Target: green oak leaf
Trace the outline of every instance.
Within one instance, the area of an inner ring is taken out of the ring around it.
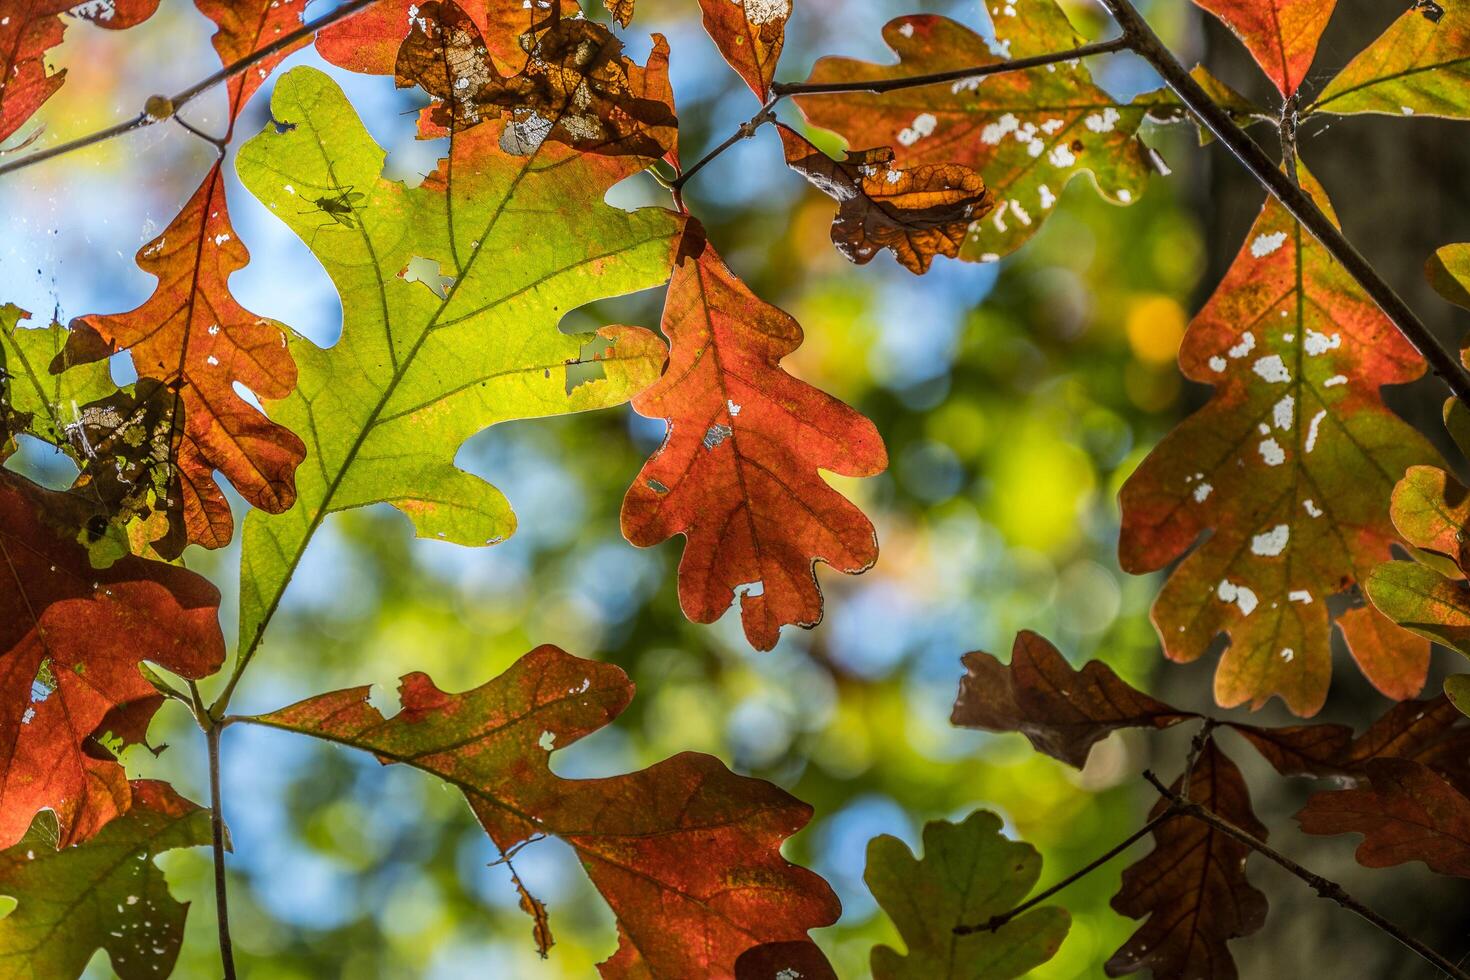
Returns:
[[[668,278],[678,218],[659,208],[626,212],[602,202],[609,186],[649,165],[643,158],[582,155],[550,140],[523,156],[511,156],[499,147],[500,122],[489,122],[451,134],[449,156],[418,188],[381,178],[385,153],[371,138],[339,87],[325,74],[303,66],[282,77],[271,100],[272,122],[241,148],[236,166],[243,184],[309,245],[343,298],[344,327],[339,343],[324,350],[298,337],[290,342],[300,375],[295,393],[266,405],[269,416],[302,436],[309,452],[297,475],[298,503],[281,516],[252,511],[243,532],[240,649],[249,656],[315,529],[328,514],[382,501],[410,517],[419,535],[469,545],[493,544],[513,533],[515,517],[500,491],[454,465],[454,456],[466,438],[499,421],[564,414],[622,403],[657,378],[665,356],[662,341],[639,327],[606,327],[594,334],[563,334],[557,324],[569,311],[598,299],[658,286]],[[576,384],[568,376],[570,366],[596,363],[604,377]]]
[[[916,859],[903,842],[885,834],[869,842],[865,878],[870,890],[897,927],[909,951],[906,956],[885,945],[873,948],[871,964],[875,980],[1007,980],[1019,977],[1053,957],[1070,928],[1070,915],[1055,905],[1031,910],[993,931],[980,931],[959,937],[952,931],[956,925],[982,924],[1020,904],[1035,885],[1041,871],[1041,857],[1030,844],[1009,840],[1001,834],[1002,821],[996,814],[979,809],[959,824],[942,821],[929,822],[923,830],[924,856]]]
[[[78,419],[78,407],[118,392],[105,360],[73,367],[53,376],[48,369],[52,362],[63,351],[69,332],[59,322],[38,328],[20,326],[21,321],[29,317],[29,312],[13,304],[0,305],[0,374],[8,379],[9,408],[16,413],[30,417],[23,432],[55,445],[64,445],[67,441],[63,429]]]
[[[211,838],[209,812],[178,796],[166,783],[147,780],[132,782],[133,808],[106,824],[98,834],[79,845],[56,849],[56,824],[50,812],[40,814],[20,842],[0,853],[0,894],[16,899],[16,909],[0,920],[0,980],[73,980],[81,975],[97,949],[106,949],[114,972],[124,980],[164,977],[170,974],[181,947],[188,904],[176,901],[153,857],[167,850],[207,845]]]
[[[1461,0],[1445,0],[1439,3],[1416,4],[1404,12],[1379,38],[1362,51],[1333,79],[1304,114],[1323,112],[1337,114],[1377,113],[1398,116],[1424,115],[1470,120],[1470,5]]]

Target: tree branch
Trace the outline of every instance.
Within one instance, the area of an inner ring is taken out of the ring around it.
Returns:
[[[1129,836],[1089,863],[1021,904],[982,923],[956,926],[952,930],[955,935],[967,935],[979,932],[994,932],[1019,916],[1097,869],[1125,851],[1135,843],[1151,833],[1161,824],[1174,817],[1180,812],[1176,807],[1170,806]]]
[[[1470,377],[1457,358],[1439,343],[1425,324],[1323,212],[1311,196],[1296,185],[1243,129],[1206,93],[1156,35],[1129,0],[1101,0],[1122,28],[1129,48],[1149,62],[1183,103],[1326,250],[1359,284],[1458,397],[1470,404]]]
[[[376,0],[350,0],[340,7],[278,38],[271,43],[241,58],[170,97],[154,96],[149,99],[144,110],[132,118],[79,138],[34,152],[7,163],[0,164],[0,176],[97,144],[126,133],[162,122],[174,116],[178,110],[204,92],[262,61],[288,49],[298,42],[370,5]],[[213,138],[199,133],[205,139],[217,143]]]
[[[199,698],[195,688],[196,712],[203,724],[208,726],[205,730],[208,752],[211,834],[218,935],[224,980],[236,980],[237,975],[234,961],[232,939],[229,925],[225,857],[225,827],[223,818],[220,770],[220,736],[225,726],[212,721]]]
[[[1153,772],[1145,771],[1144,776],[1170,805],[1172,811],[1202,822],[1243,844],[1280,866],[1307,884],[1319,895],[1358,915],[1455,980],[1470,980],[1470,975],[1456,965],[1350,895],[1340,885],[1309,870],[1202,805],[1185,799],[1161,782]]]

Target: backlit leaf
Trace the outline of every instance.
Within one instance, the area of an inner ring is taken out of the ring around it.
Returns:
[[[367,687],[325,694],[253,721],[371,751],[384,763],[409,763],[458,787],[502,853],[543,834],[557,835],[575,849],[587,873],[616,916],[621,940],[616,954],[599,966],[603,977],[733,978],[737,956],[760,943],[802,941],[807,929],[831,924],[840,910],[834,894],[819,877],[784,860],[780,844],[808,822],[812,810],[769,783],[731,773],[714,757],[687,752],[635,773],[594,779],[566,780],[550,772],[549,755],[610,723],[631,701],[634,687],[619,667],[572,657],[553,646],[532,650],[498,678],[463,694],[445,694],[424,673],[405,676],[400,691],[403,711],[387,720],[367,702]]]
[[[603,0],[604,5],[608,12],[619,25],[626,28],[631,21],[634,14],[635,0]]]
[[[1017,635],[1008,667],[988,653],[974,652],[964,655],[966,670],[950,720],[955,725],[992,731],[1024,733],[1038,751],[1080,769],[1086,763],[1091,746],[1117,729],[1132,727],[1166,728],[1196,715],[1173,708],[1129,686],[1101,661],[1090,661],[1080,671],[1074,670],[1054,645],[1036,633],[1024,631]]]
[[[129,806],[131,794],[123,768],[94,739],[110,715],[125,708],[148,717],[162,700],[138,669],[141,662],[149,661],[185,677],[200,678],[218,669],[225,653],[218,623],[219,592],[202,577],[179,567],[128,556],[103,569],[93,569],[84,546],[61,536],[52,524],[75,530],[87,521],[75,513],[86,505],[78,496],[45,490],[17,475],[0,472],[0,563],[16,586],[0,590],[0,847],[18,842],[39,810],[51,809],[57,817],[60,846],[87,839]]]
[[[935,255],[957,257],[970,225],[993,209],[994,201],[978,173],[959,165],[921,165],[907,169],[894,166],[891,147],[848,153],[843,161],[832,160],[794,130],[777,123],[788,166],[841,204],[832,226],[832,240],[842,254],[856,264],[867,264],[883,247],[891,250],[898,262],[915,274],[926,273]]]
[[[1404,12],[1379,38],[1358,54],[1330,82],[1308,111],[1342,114],[1379,113],[1398,116],[1425,115],[1464,119],[1470,118],[1470,6],[1462,0],[1424,0]]]
[[[154,858],[165,851],[210,843],[209,812],[178,796],[168,784],[140,779],[129,784],[133,807],[80,846],[57,847],[56,825],[50,814],[40,815],[23,839],[0,854],[0,894],[16,899],[16,908],[0,920],[0,979],[75,980],[98,949],[106,950],[114,973],[123,980],[149,980],[170,975],[181,946],[188,904],[175,901]]]
[[[851,147],[892,146],[899,167],[956,164],[979,171],[996,201],[994,211],[973,226],[959,253],[966,260],[990,260],[1014,251],[1037,231],[1073,176],[1090,172],[1106,200],[1127,205],[1142,193],[1149,165],[1148,150],[1135,134],[1147,108],[1116,100],[1092,83],[1088,68],[1078,62],[891,92],[802,96],[796,101],[812,124],[838,132]],[[1005,58],[1060,51],[1082,42],[1052,0],[1029,0],[1022,15],[995,18],[1004,56],[993,54],[985,39],[952,20],[935,15],[913,15],[892,20],[883,30],[884,39],[899,58],[898,64],[880,65],[829,56],[817,61],[808,82],[823,83],[898,78],[1004,62]]]
[[[1470,877],[1470,801],[1447,780],[1424,765],[1402,759],[1382,758],[1367,762],[1368,787],[1315,793],[1297,816],[1304,833],[1324,835],[1358,833],[1364,838],[1355,855],[1364,867],[1379,868],[1420,860],[1440,874]]]
[[[1107,975],[1117,977],[1149,968],[1157,980],[1232,980],[1237,974],[1227,941],[1254,933],[1264,924],[1268,908],[1266,896],[1249,883],[1244,869],[1250,848],[1201,821],[1182,816],[1164,822],[1154,830],[1155,849],[1123,872],[1122,885],[1111,906],[1122,915],[1149,920],[1106,962]],[[1174,782],[1172,790],[1205,807],[1264,842],[1268,832],[1253,813],[1247,786],[1236,765],[1211,741],[1206,743],[1192,770],[1186,793],[1183,777]],[[1157,816],[1170,805],[1161,798],[1150,815]]]
[[[1273,199],[1268,202],[1219,288],[1189,326],[1180,351],[1180,367],[1189,379],[1216,386],[1213,399],[1164,438],[1123,486],[1120,564],[1131,573],[1152,572],[1189,553],[1170,577],[1154,606],[1153,617],[1168,657],[1185,663],[1202,656],[1220,631],[1231,636],[1215,678],[1215,697],[1222,706],[1260,705],[1276,694],[1298,715],[1314,715],[1326,697],[1330,668],[1328,598],[1367,578],[1395,539],[1387,511],[1391,487],[1408,466],[1435,459],[1426,441],[1382,404],[1380,386],[1411,381],[1423,373],[1424,362],[1341,267]],[[1410,697],[1422,687],[1428,663],[1428,645],[1404,634],[1385,644],[1377,626],[1367,631],[1357,661],[1373,684],[1392,698]],[[1303,172],[1301,185],[1325,204],[1322,189]]]
[[[241,148],[237,166],[243,183],[312,247],[340,293],[345,314],[342,339],[329,350],[292,338],[299,376],[297,392],[267,406],[273,419],[305,437],[309,456],[297,475],[298,504],[281,516],[252,512],[246,524],[242,562],[241,649],[253,649],[313,531],[330,512],[387,501],[411,518],[419,535],[470,545],[493,544],[514,532],[514,516],[500,492],[452,462],[464,439],[498,421],[566,413],[619,404],[654,380],[665,356],[661,343],[646,330],[610,326],[593,335],[570,335],[556,329],[564,314],[595,299],[659,285],[668,275],[676,219],[652,208],[629,213],[602,203],[607,187],[647,164],[634,157],[586,157],[549,141],[525,157],[508,155],[497,146],[499,121],[453,134],[448,159],[417,188],[381,178],[384,151],[374,143],[335,83],[318,71],[300,67],[282,78],[274,91],[271,125]],[[584,364],[599,366],[604,377],[571,385],[569,369]],[[410,265],[438,264],[433,282],[410,281]],[[548,224],[545,215],[572,209],[576,224]]]
[[[1240,38],[1265,73],[1283,95],[1291,95],[1299,87],[1315,57],[1318,43],[1335,7],[1336,0],[1194,0],[1198,5],[1216,16]]]
[[[759,650],[774,647],[783,625],[814,626],[822,617],[822,597],[814,574],[817,560],[851,575],[865,571],[878,557],[874,527],[862,512],[823,480],[820,469],[855,477],[880,473],[888,464],[882,441],[872,423],[853,409],[782,371],[779,361],[801,344],[801,328],[789,315],[757,298],[724,264],[692,218],[683,235],[661,325],[672,346],[664,376],[632,401],[640,415],[670,420],[665,442],[640,471],[623,502],[622,529],[629,541],[645,548],[682,533],[687,540],[679,571],[680,602],[686,616],[697,622],[715,622],[738,594],[746,636]]]
[[[865,881],[902,936],[907,954],[881,944],[872,951],[872,970],[875,980],[930,980],[941,976],[953,980],[1007,980],[1021,976],[1055,956],[1071,924],[1066,909],[1046,905],[1026,912],[993,931],[984,930],[956,936],[955,926],[982,924],[1020,904],[1034,888],[1041,872],[1042,858],[1031,845],[1004,837],[1001,818],[988,811],[976,810],[962,822],[933,821],[924,826],[922,859],[915,857],[901,840],[884,834],[868,844]]]
[[[143,22],[157,10],[159,0],[111,0],[104,4],[78,3],[74,0],[8,0],[3,6],[4,16],[0,18],[0,143],[15,133],[63,83],[66,70],[50,71],[47,63],[48,51],[61,43],[66,27],[61,15],[83,17],[98,26],[116,30],[128,28]]]
[[[704,26],[726,60],[763,101],[768,97],[785,37],[785,26],[792,12],[793,0],[700,0]]]
[[[78,422],[82,406],[114,394],[117,390],[105,362],[76,366],[64,365],[63,371],[54,374],[48,369],[62,352],[68,337],[67,329],[56,322],[44,327],[24,327],[20,324],[31,315],[13,304],[0,305],[0,358],[9,379],[9,399],[14,410],[29,416],[25,432],[58,447],[67,447],[69,439],[66,429]]]

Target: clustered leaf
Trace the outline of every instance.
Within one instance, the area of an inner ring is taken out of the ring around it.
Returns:
[[[1257,708],[1275,694],[1297,715],[1312,716],[1325,700],[1331,667],[1327,598],[1365,580],[1396,539],[1386,511],[1391,485],[1406,468],[1436,458],[1424,439],[1382,404],[1380,386],[1408,382],[1423,374],[1423,361],[1346,272],[1278,203],[1269,200],[1220,286],[1189,326],[1180,351],[1180,367],[1190,379],[1216,386],[1212,400],[1163,439],[1121,489],[1120,565],[1134,574],[1155,571],[1185,555],[1156,600],[1152,614],[1168,658],[1186,663],[1204,654],[1218,632],[1231,635],[1214,680],[1216,699],[1225,708],[1246,702]],[[1360,668],[1390,698],[1411,697],[1422,688],[1428,665],[1428,645],[1396,630],[1370,608],[1360,620],[1339,620]],[[1326,207],[1322,188],[1302,170],[1301,185]]]
[[[958,251],[966,261],[992,261],[1013,251],[1035,234],[1074,176],[1089,172],[1106,200],[1125,205],[1140,197],[1150,167],[1150,150],[1135,136],[1147,107],[1118,101],[1095,85],[1087,68],[1078,62],[878,94],[854,93],[798,96],[797,103],[813,125],[838,132],[853,147],[891,146],[898,167],[958,165],[978,171],[995,202],[994,209],[977,213]],[[958,23],[936,15],[912,15],[893,20],[883,28],[884,40],[900,59],[896,65],[877,65],[846,58],[824,57],[813,68],[808,84],[890,79],[1002,63],[1007,59],[1065,50],[1082,42],[1053,0],[1032,0],[1022,5],[1006,4],[994,20],[1003,55],[993,54],[986,40]]]
[[[679,570],[680,601],[686,616],[697,622],[712,622],[722,616],[738,593],[746,636],[759,650],[774,647],[782,625],[816,626],[822,616],[822,599],[813,568],[818,560],[850,575],[865,571],[877,558],[876,534],[866,515],[823,481],[818,469],[856,477],[880,473],[888,463],[882,440],[868,418],[780,369],[780,360],[799,346],[803,334],[793,318],[752,294],[717,255],[697,221],[688,219],[681,237],[661,326],[671,345],[669,365],[660,379],[632,400],[638,413],[670,421],[665,442],[640,471],[623,502],[622,529],[629,542],[648,547],[681,533],[688,538]]]
[[[736,957],[762,943],[804,941],[806,930],[833,923],[840,909],[833,893],[819,877],[784,860],[780,843],[808,823],[811,809],[764,781],[734,775],[713,757],[687,752],[635,773],[572,781],[551,773],[549,755],[610,723],[630,702],[634,687],[619,667],[572,657],[552,646],[530,651],[500,677],[464,694],[445,694],[424,673],[405,676],[400,690],[402,712],[386,720],[368,701],[368,688],[356,688],[319,696],[251,721],[371,751],[383,762],[410,764],[459,788],[496,846],[505,854],[541,835],[556,835],[570,845],[617,918],[620,940],[617,952],[599,967],[603,977],[733,977]]]
[[[16,907],[0,921],[0,975],[9,978],[78,978],[97,949],[107,950],[113,972],[124,980],[149,980],[170,975],[181,948],[188,904],[175,901],[154,857],[168,850],[209,844],[211,831],[208,811],[180,797],[167,783],[141,779],[128,784],[132,804],[130,810],[107,823],[84,847],[57,847],[58,829],[52,814],[40,814],[22,840],[0,853],[0,894],[16,900]]]

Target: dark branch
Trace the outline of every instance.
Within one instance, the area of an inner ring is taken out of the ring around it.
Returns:
[[[351,0],[338,8],[282,36],[271,43],[228,65],[171,97],[155,96],[149,99],[144,111],[130,119],[79,138],[34,152],[7,163],[0,164],[0,176],[103,142],[114,137],[164,121],[174,116],[178,110],[204,92],[262,61],[288,49],[298,42],[370,5],[376,0]],[[213,138],[197,133],[211,142],[217,142]]]
[[[1424,323],[1324,213],[1310,195],[1297,186],[1223,108],[1215,103],[1156,35],[1129,0],[1102,0],[1122,29],[1131,49],[1150,63],[1183,103],[1326,250],[1359,284],[1458,397],[1470,404],[1470,377],[1454,355],[1439,343]]]
[[[1113,847],[1065,878],[1007,912],[994,916],[983,924],[958,925],[953,928],[954,935],[965,935],[981,932],[994,932],[1019,916],[1097,869],[1125,851],[1135,843],[1153,832],[1158,826],[1177,815],[1179,811],[1171,806],[1149,821],[1143,826]]]
[[[1319,895],[1358,915],[1433,965],[1445,975],[1460,980],[1470,980],[1470,975],[1450,961],[1348,894],[1342,886],[1313,872],[1201,805],[1187,800],[1162,783],[1150,770],[1143,775],[1170,805],[1172,811],[1202,822],[1245,845],[1283,868],[1307,884]]]

